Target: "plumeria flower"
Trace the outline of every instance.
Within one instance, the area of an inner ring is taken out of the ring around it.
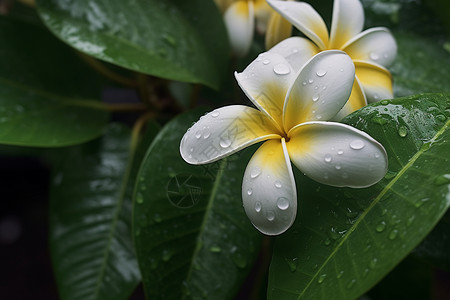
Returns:
[[[255,29],[260,34],[265,34],[266,50],[291,35],[292,28],[291,24],[277,13],[267,4],[265,0],[214,0],[224,14],[224,20],[228,33],[233,51],[237,56],[245,56],[248,52],[252,42]]]
[[[321,183],[338,187],[367,187],[379,181],[387,172],[387,156],[384,147],[367,134],[348,125],[325,121],[332,118],[342,107],[348,99],[354,79],[355,69],[350,57],[341,51],[333,50],[319,53],[310,59],[297,74],[285,58],[277,53],[269,52],[261,54],[241,73],[234,73],[239,85],[257,109],[240,105],[233,105],[220,108],[205,115],[186,132],[180,144],[181,155],[186,162],[193,164],[203,164],[213,162],[258,142],[264,142],[251,158],[245,170],[242,186],[242,194],[244,209],[254,226],[263,233],[269,235],[281,234],[289,228],[295,219],[297,208],[297,199],[295,182],[290,161],[307,176]]]
[[[362,31],[364,22],[364,10],[359,0],[335,0],[330,35],[325,23],[318,13],[308,4],[304,2],[289,2],[273,0],[266,0],[272,7],[288,20],[309,39],[297,37],[284,42],[284,48],[301,49],[303,57],[297,54],[297,59],[304,62],[311,57],[321,51],[336,49],[344,51],[351,57],[355,65],[356,71],[355,81],[350,99],[338,116],[342,117],[364,106],[369,103],[393,97],[391,73],[386,69],[394,60],[397,52],[397,46],[395,40],[387,28],[380,27],[372,28]]]

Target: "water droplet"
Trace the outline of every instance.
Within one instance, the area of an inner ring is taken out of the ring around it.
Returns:
[[[261,202],[257,201],[255,204],[255,210],[256,212],[260,212],[262,208],[262,206]]]
[[[397,229],[393,229],[389,234],[388,237],[390,240],[394,240],[397,236],[398,235],[398,231]]]
[[[271,62],[269,60],[265,59],[263,62],[264,65],[267,65]]]
[[[305,82],[304,80],[302,83],[303,86],[306,86],[307,84],[306,80]]]
[[[317,71],[316,74],[318,77],[322,77],[326,75],[327,71],[325,70],[321,70],[321,69]]]
[[[253,177],[253,179],[259,176],[261,173],[262,172],[260,168],[256,167],[251,171],[250,175],[252,179]]]
[[[353,150],[358,150],[362,149],[365,145],[363,141],[359,139],[355,140],[354,139],[351,143],[350,141],[350,148],[355,149]]]
[[[298,53],[299,50],[297,48],[293,48],[292,51],[294,53]]]
[[[275,213],[272,211],[267,211],[266,216],[267,220],[269,221],[273,221],[275,218]]]
[[[342,167],[340,163],[338,163],[340,162],[336,163],[335,168],[336,170],[340,170]]]
[[[349,289],[353,287],[356,282],[356,279],[352,279],[351,282],[350,280],[346,287]]]
[[[212,117],[215,118],[219,116],[220,114],[220,112],[216,110],[217,111],[213,111],[211,114]]]
[[[375,53],[376,52],[371,52],[369,55],[370,59],[375,61],[379,59],[379,54]]]
[[[415,218],[415,216],[413,215],[409,217],[406,222],[406,225],[409,226],[412,224]]]
[[[440,186],[438,185],[449,184],[450,182],[450,174],[445,174],[435,177],[434,182],[434,184]]]
[[[285,197],[279,197],[277,200],[277,207],[282,210],[284,210],[288,209],[290,204],[288,199]]]
[[[162,221],[162,219],[160,215],[159,214],[155,214],[153,218],[153,220],[157,223],[161,223]]]
[[[218,246],[212,246],[209,248],[210,252],[217,253],[221,252],[222,249]]]
[[[344,272],[342,269],[337,275],[336,277],[339,279],[340,278],[343,276]]]
[[[401,125],[398,129],[398,133],[400,137],[406,137],[407,133],[408,135],[408,130],[406,126]]]
[[[382,100],[381,103],[382,105],[386,105],[390,103],[390,101],[388,100]]]
[[[298,258],[296,257],[291,259],[285,258],[286,263],[287,262],[289,269],[291,272],[295,272],[297,268],[298,264]]]
[[[420,199],[414,203],[415,207],[418,208],[422,206],[422,205],[428,201],[429,201],[429,198],[424,198]]]
[[[142,204],[144,201],[143,195],[140,193],[138,193],[136,197],[136,201],[138,204]]]
[[[331,244],[331,240],[328,238],[327,237],[324,241],[324,245],[327,246],[329,246]]]
[[[339,149],[337,152],[338,155],[341,155],[345,152],[341,149]]]
[[[249,189],[248,189],[247,193],[250,197],[252,195],[253,191],[251,188]]]
[[[226,148],[230,147],[232,143],[230,139],[222,139],[219,143],[222,148]]]
[[[325,279],[327,275],[328,274],[321,274],[318,279],[318,283],[320,284],[323,283],[323,282]]]
[[[237,267],[241,269],[245,268],[247,264],[247,259],[241,253],[237,252],[235,247],[233,247],[231,251],[232,252],[231,257],[232,260]]]
[[[285,75],[290,73],[290,69],[289,66],[283,63],[282,63],[275,65],[273,68],[274,73],[278,74],[279,75]]]
[[[202,135],[200,131],[197,131],[195,135],[195,136],[198,140],[201,136]]]
[[[171,259],[172,255],[172,251],[166,250],[164,250],[162,254],[162,260],[165,262],[169,261]]]
[[[332,157],[331,154],[327,153],[326,155],[325,153],[324,160],[325,162],[329,163],[332,161]]]
[[[313,102],[314,102],[318,101],[320,97],[319,94],[314,94],[312,97]]]
[[[386,223],[383,221],[382,221],[375,227],[377,228],[375,228],[377,232],[381,232],[380,233],[384,231],[386,227]]]
[[[192,153],[194,150],[193,146],[192,149],[191,147],[189,151]]]
[[[311,84],[315,81],[313,79],[309,79],[308,82],[310,84]]]
[[[320,120],[321,118],[322,120],[322,115],[316,115],[316,119]]]
[[[369,267],[372,269],[374,269],[376,267],[378,260],[377,258],[373,258],[369,263]]]
[[[203,134],[203,138],[206,139],[212,134],[210,132],[206,132]]]

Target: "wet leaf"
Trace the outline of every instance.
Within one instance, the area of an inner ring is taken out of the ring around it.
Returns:
[[[249,149],[225,160],[202,166],[192,166],[183,161],[179,152],[181,138],[193,121],[197,120],[200,115],[199,110],[181,115],[166,125],[149,148],[139,173],[134,199],[133,220],[134,240],[145,292],[149,300],[164,295],[167,299],[198,298],[232,299],[240,288],[255,259],[259,248],[261,235],[250,223],[243,210],[241,196],[241,185],[244,169],[253,149]]]
[[[334,188],[318,184],[300,174],[296,174],[299,193],[299,204],[297,220],[291,229],[276,240],[269,278],[269,299],[356,299],[379,281],[413,249],[419,244],[444,214],[450,204],[450,119],[450,96],[441,94],[426,94],[388,101],[384,100],[374,105],[367,106],[347,117],[344,121],[368,133],[384,145],[389,156],[389,169],[384,179],[374,186],[364,189]]]
[[[66,300],[84,299],[103,299],[122,300],[127,299],[141,279],[132,243],[131,228],[132,193],[138,166],[142,157],[142,150],[146,149],[155,134],[155,127],[151,126],[135,153],[130,153],[130,131],[122,125],[111,124],[102,138],[83,145],[66,149],[58,154],[60,161],[54,171],[51,188],[50,221],[50,242],[53,265],[61,299]]]
[[[215,88],[219,87],[220,77],[227,65],[228,57],[228,42],[226,32],[222,22],[217,22],[221,17],[214,3],[208,0],[182,1],[160,1],[156,0],[138,1],[105,0],[81,1],[73,1],[53,0],[51,1],[37,1],[39,13],[45,23],[54,34],[73,47],[85,53],[105,61],[140,72],[164,78],[195,83],[201,83]]]
[[[102,109],[100,102],[92,99],[99,99],[102,80],[96,75],[75,55],[71,49],[56,39],[42,27],[21,21],[0,17],[0,55],[3,59],[0,68],[0,143],[10,145],[44,147],[56,147],[82,143],[92,139],[101,134],[108,119],[108,113]]]

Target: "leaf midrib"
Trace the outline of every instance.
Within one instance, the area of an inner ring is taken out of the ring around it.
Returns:
[[[418,151],[398,173],[385,187],[374,200],[370,205],[358,218],[354,225],[350,228],[348,233],[342,238],[338,245],[328,257],[322,265],[308,283],[306,287],[304,288],[302,293],[298,295],[297,300],[300,300],[305,293],[309,288],[311,284],[315,281],[317,277],[332,258],[347,240],[353,231],[355,231],[359,224],[364,218],[380,200],[403,175],[415,162],[423,153],[429,150],[429,148],[425,149],[420,148]],[[432,144],[438,137],[444,133],[446,129],[450,126],[450,120],[448,120],[443,126],[428,142]]]
[[[196,244],[197,244],[196,248],[193,253],[189,268],[188,273],[186,277],[186,282],[189,282],[194,268],[194,261],[202,247],[202,243],[199,241],[206,226],[206,223],[209,218],[209,216],[212,211],[212,206],[216,197],[217,191],[219,187],[219,184],[221,181],[226,164],[226,158],[221,161],[217,174],[216,180],[211,191],[207,207],[205,209],[205,213],[197,238]],[[186,299],[187,294],[183,294],[183,299]]]

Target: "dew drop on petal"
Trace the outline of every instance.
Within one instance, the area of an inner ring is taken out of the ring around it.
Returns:
[[[331,154],[327,153],[324,157],[324,161],[328,163],[332,161],[332,157]]]
[[[255,178],[259,176],[261,173],[261,169],[257,167],[253,169],[250,174],[251,178]]]
[[[253,190],[251,188],[249,189],[248,189],[247,193],[250,197],[253,193]]]
[[[206,132],[203,134],[203,138],[206,139],[212,134],[210,132]]]
[[[326,75],[327,71],[325,70],[318,70],[316,73],[316,74],[318,77],[322,77]]]
[[[299,50],[297,48],[293,48],[292,51],[294,53],[298,53]]]
[[[277,200],[277,207],[282,210],[284,210],[288,209],[290,204],[288,199],[285,197],[279,197]]]
[[[312,98],[313,102],[315,102],[319,100],[319,93],[318,95],[317,93],[313,95]]]
[[[266,215],[267,219],[267,220],[272,221],[275,219],[275,213],[272,211],[267,211]]]
[[[213,111],[211,114],[211,116],[215,118],[219,116],[220,114],[220,112],[218,111]]]
[[[305,81],[303,81],[302,84],[304,86],[306,86],[307,82]]]
[[[379,59],[379,54],[375,53],[376,52],[371,52],[369,55],[369,56],[371,60],[375,60],[375,61]]]
[[[197,131],[195,135],[195,136],[198,140],[201,136],[202,135],[200,131]]]
[[[313,79],[309,79],[308,82],[309,83],[311,84],[315,81]]]
[[[265,59],[263,62],[264,65],[267,65],[271,62],[269,60]]]
[[[261,201],[260,203],[259,201],[255,203],[255,210],[256,212],[260,212],[262,208],[262,206]]]
[[[365,145],[363,141],[359,139],[357,139],[350,142],[350,148],[355,149],[353,150],[358,150],[362,149]]]
[[[345,152],[341,149],[339,149],[337,152],[338,155],[341,155]]]
[[[285,75],[290,73],[290,67],[285,64],[282,63],[275,65],[273,68],[274,73],[280,75]]]
[[[335,165],[335,169],[337,170],[340,170],[342,168],[340,163],[338,163]]]
[[[275,187],[277,188],[281,188],[282,186],[281,182],[277,180],[276,182],[275,180]]]
[[[219,143],[222,148],[226,148],[230,147],[231,143],[232,144],[231,140],[227,139],[222,139]]]

